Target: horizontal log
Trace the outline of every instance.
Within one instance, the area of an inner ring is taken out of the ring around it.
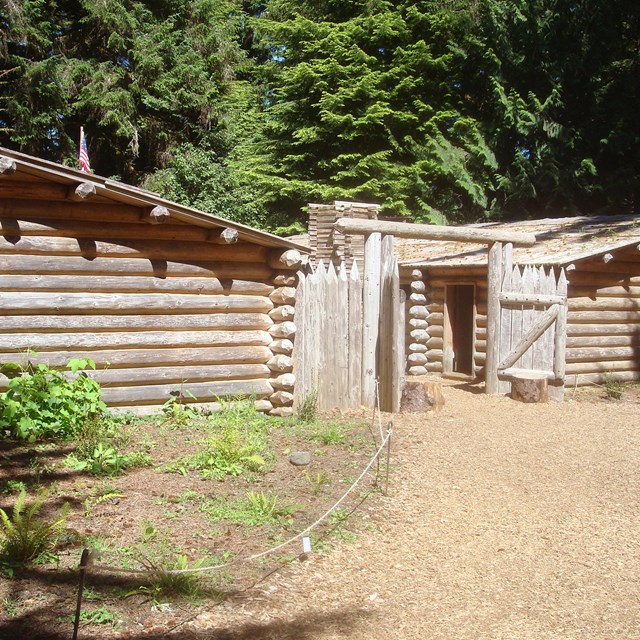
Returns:
[[[163,408],[163,403],[159,402],[155,404],[143,405],[110,407],[110,413],[116,415],[128,413],[132,413],[137,416],[145,416],[162,414]],[[224,402],[195,402],[191,398],[190,401],[186,400],[183,402],[187,406],[196,408],[200,411],[206,411],[212,413],[220,412],[224,408],[231,408],[245,404],[243,401],[235,402],[228,400]],[[267,412],[272,408],[272,404],[266,399],[255,400],[253,405],[257,412]]]
[[[118,332],[22,334],[0,334],[0,351],[9,352],[30,349],[40,352],[67,350],[86,351],[89,356],[91,351],[105,349],[165,347],[165,348],[182,347],[194,348],[199,347],[230,346],[267,346],[273,340],[267,331],[139,331],[122,333]]]
[[[410,288],[412,293],[423,294],[424,294],[426,290],[426,286],[423,280],[416,280],[411,283]]]
[[[439,361],[441,362],[443,358],[443,350],[441,349],[431,349],[427,352],[428,360],[431,361]]]
[[[525,369],[513,367],[497,371],[500,379],[506,379],[516,377],[543,377],[549,380],[555,380],[555,376],[554,371]]]
[[[640,285],[640,275],[636,275],[622,274],[618,275],[614,274],[605,274],[598,272],[588,272],[574,271],[567,274],[570,284],[570,290],[574,287],[586,286],[593,287],[603,287],[627,285]]]
[[[290,373],[286,373],[278,376],[270,381],[274,389],[279,390],[292,391],[295,386],[296,378],[294,374]]]
[[[427,282],[427,290],[444,290],[445,286],[458,284],[458,282],[453,282],[450,280],[446,280],[438,278],[430,278]],[[478,289],[482,289],[487,290],[488,284],[486,277],[476,277],[478,278],[465,279],[465,281],[459,284],[469,284],[474,286]],[[486,271],[484,275],[486,276]]]
[[[567,329],[567,334],[569,337],[592,336],[615,335],[636,335],[640,327],[638,323],[631,324],[568,324]]]
[[[269,332],[274,339],[284,338],[285,339],[290,339],[295,335],[296,331],[296,325],[290,321],[286,321],[279,324],[274,324],[271,328],[270,326]]]
[[[640,367],[640,346],[636,345],[634,346],[620,347],[616,348],[610,347],[592,347],[568,349],[566,353],[566,359],[567,363],[574,362],[596,362],[604,360],[627,360],[633,358],[637,358],[639,369]]]
[[[68,198],[74,201],[83,201],[92,198],[97,194],[96,184],[85,180],[76,186],[74,185],[68,188]]]
[[[270,267],[275,269],[292,270],[296,270],[302,265],[302,256],[299,251],[292,249],[285,250],[273,250],[269,252],[267,261]]]
[[[429,304],[425,307],[429,314],[430,313],[443,313],[444,311],[444,305],[440,302],[434,302]],[[413,306],[412,309],[413,311]]]
[[[266,247],[248,243],[239,243],[232,245],[214,245],[204,242],[171,241],[153,240],[152,241],[116,239],[112,242],[107,240],[79,239],[61,237],[23,236],[14,243],[0,235],[0,254],[57,255],[73,256],[78,255],[91,259],[102,256],[121,257],[143,257],[151,259],[180,260],[189,260],[199,257],[217,261],[242,262],[263,262],[266,258]]]
[[[416,306],[411,306],[409,310],[409,314],[410,318],[415,319],[426,319],[429,315],[429,311],[426,306],[420,306],[414,305]]]
[[[272,291],[270,298],[274,304],[285,305],[291,305],[295,303],[296,295],[296,289],[292,287],[279,287]]]
[[[39,200],[27,200],[29,194],[27,190],[22,190],[18,184],[15,194],[11,191],[17,186],[2,182],[0,186],[0,213],[3,217],[18,219],[25,217],[29,219],[64,219],[82,221],[95,221],[109,223],[138,223],[142,211],[141,207],[110,202],[73,202],[64,201],[56,202],[54,198],[46,196]],[[60,185],[60,200],[67,200],[67,185]]]
[[[16,164],[15,160],[5,156],[0,156],[0,174],[7,176],[15,173],[16,169]],[[0,195],[2,192],[0,190]]]
[[[409,344],[408,345],[408,351],[411,353],[426,353],[428,350],[428,346],[427,344],[415,343],[411,343]]]
[[[625,346],[636,346],[640,349],[640,326],[636,326],[636,332],[627,333],[615,335],[608,334],[602,335],[592,335],[568,336],[566,342],[567,349],[580,348],[624,347]]]
[[[569,299],[569,306],[572,311],[586,311],[595,310],[618,311],[629,311],[636,310],[640,311],[640,301],[633,299],[611,298],[593,300],[585,297],[573,298]]]
[[[269,411],[267,415],[284,418],[288,418],[293,416],[295,412],[294,408],[291,406],[286,407],[282,406],[283,407],[276,407]]]
[[[430,372],[428,370],[425,366],[419,365],[414,365],[409,367],[407,373],[411,376],[419,376],[426,375]]]
[[[47,316],[4,316],[0,324],[0,333],[50,332],[99,331],[174,330],[186,331],[199,329],[220,330],[268,330],[274,323],[267,314],[252,313],[202,314],[186,315],[129,315],[59,316],[55,315]]]
[[[535,243],[535,234],[514,232],[502,229],[485,229],[466,227],[455,227],[382,221],[378,220],[366,220],[351,218],[339,218],[333,227],[344,234],[361,235],[377,232],[401,238],[440,240],[454,240],[463,242],[478,243],[510,242],[516,245],[530,246]]]
[[[122,294],[42,293],[24,292],[20,294],[14,293],[0,294],[0,303],[6,314],[11,313],[28,315],[33,314],[60,314],[131,313],[149,314],[175,312],[181,314],[200,311],[207,312],[243,312],[266,313],[273,307],[273,303],[266,297],[250,296],[223,296],[168,294]]]
[[[457,284],[451,280],[459,281],[460,278],[464,278],[467,281],[474,281],[480,278],[487,279],[487,266],[477,265],[479,266],[468,266],[464,267],[458,266],[429,266],[425,267],[425,280],[428,284],[434,280],[446,280],[448,284]]]
[[[565,298],[561,296],[537,294],[523,293],[501,292],[499,295],[500,302],[506,304],[519,304],[539,306],[547,306],[555,304],[562,304],[565,302]]]
[[[443,326],[444,320],[444,314],[441,312],[437,313],[429,313],[426,319],[428,320],[430,330],[431,332],[432,327],[439,325],[439,326]]]
[[[210,233],[209,229],[192,225],[169,224],[151,225],[132,219],[127,222],[120,222],[116,225],[108,221],[100,222],[60,219],[16,218],[2,217],[0,221],[0,228],[2,235],[14,238],[19,237],[56,237],[106,239],[110,241],[118,239],[196,241],[203,242],[207,241]]]
[[[290,305],[284,305],[272,309],[269,313],[269,317],[275,322],[281,322],[291,320],[295,317],[295,308]]]
[[[433,337],[442,337],[444,332],[444,329],[442,324],[430,324],[429,327],[428,331],[430,336]]]
[[[425,366],[429,373],[441,373],[443,370],[443,365],[441,361],[432,361],[430,360]]]
[[[571,277],[578,273],[597,273],[631,275],[638,275],[640,263],[638,260],[613,260],[606,263],[601,259],[597,261],[591,261],[584,263],[576,263],[576,270],[569,273]]]
[[[272,342],[268,345],[272,352],[278,354],[291,355],[293,351],[294,347],[293,343],[289,340],[285,339],[279,339]]]
[[[425,346],[429,349],[442,350],[444,342],[442,337],[430,337]]]
[[[157,205],[153,207],[146,207],[143,212],[141,218],[143,221],[153,225],[158,225],[167,223],[171,217],[171,213],[168,208],[162,205]]]
[[[219,398],[245,396],[251,396],[257,398],[264,398],[269,396],[274,392],[268,380],[263,379],[255,380],[219,381],[196,383],[186,383],[151,385],[128,387],[115,387],[103,389],[102,394],[103,399],[109,406],[122,406],[140,404],[150,404],[154,402],[165,402],[173,396],[183,397],[189,404],[194,398],[198,401],[212,400]]]
[[[427,303],[427,297],[422,293],[411,293],[409,297],[409,302],[416,305],[423,305]]]
[[[413,366],[416,365],[425,365],[428,360],[427,356],[423,353],[412,353],[407,356],[407,363]]]
[[[622,383],[632,382],[640,380],[640,371],[621,371],[613,373],[602,373],[576,374],[566,377],[565,384],[567,388],[576,386],[593,385],[602,385],[612,378]]]
[[[291,274],[278,274],[273,278],[273,282],[275,286],[296,286],[298,280],[297,275]]]
[[[423,329],[415,329],[410,332],[410,338],[412,342],[426,344],[429,338],[429,332]]]
[[[622,285],[614,285],[608,287],[586,286],[575,286],[571,288],[571,298],[583,297],[594,298],[640,298],[640,286]]]
[[[105,275],[155,276],[160,278],[183,277],[210,277],[222,279],[234,279],[264,281],[269,279],[272,272],[264,263],[253,263],[204,261],[200,262],[175,262],[162,259],[152,260],[144,258],[100,257],[93,259],[88,259],[81,256],[54,256],[0,255],[0,274],[12,275],[17,273],[21,274],[50,275]]]
[[[0,275],[0,291],[27,291],[70,292],[79,291],[95,293],[102,292],[137,293],[159,292],[166,293],[173,292],[197,295],[226,295],[230,294],[243,295],[269,296],[273,290],[272,286],[265,283],[242,280],[221,281],[217,278],[198,277],[166,278],[131,276],[97,276],[84,277],[67,275]]]
[[[611,360],[595,362],[575,362],[567,363],[566,368],[566,375],[572,374],[595,373],[601,372],[603,373],[621,371],[636,371],[640,369],[638,361],[636,358],[629,360]]]
[[[269,399],[273,406],[289,406],[293,405],[294,399],[294,395],[290,392],[279,390],[272,394]]]
[[[293,368],[293,362],[292,358],[286,355],[282,354],[277,354],[268,360],[267,365],[271,371],[277,374],[281,374],[291,372]]]
[[[571,303],[569,303],[568,319],[569,327],[573,324],[589,324],[593,323],[604,324],[618,324],[630,322],[640,322],[640,309],[636,311],[615,311],[611,310],[585,311],[574,311],[571,307]]]
[[[225,346],[190,349],[186,348],[174,349],[134,349],[93,351],[90,355],[97,368],[120,368],[149,366],[192,365],[241,364],[265,364],[272,356],[272,352],[265,346]],[[0,362],[14,362],[25,366],[29,362],[36,364],[45,363],[54,368],[65,368],[71,359],[86,357],[86,351],[65,351],[42,354],[10,353],[0,353]]]
[[[207,241],[217,244],[234,244],[238,242],[239,237],[238,230],[231,228],[223,228],[225,229],[210,230],[207,234]]]
[[[428,324],[427,320],[418,318],[411,318],[408,323],[409,327],[412,329],[427,329],[429,325]]]
[[[193,366],[148,367],[133,369],[112,369],[88,371],[88,375],[100,383],[102,387],[115,386],[128,386],[144,384],[151,384],[227,380],[238,380],[264,378],[268,378],[270,372],[268,367],[264,364],[231,364],[227,365]]]

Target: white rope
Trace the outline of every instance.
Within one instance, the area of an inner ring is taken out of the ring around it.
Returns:
[[[387,429],[387,433],[377,451],[359,476],[338,501],[310,526],[286,541],[265,551],[217,565],[187,569],[159,570],[151,569],[128,569],[110,566],[92,562],[91,568],[100,569],[117,573],[134,574],[142,574],[159,573],[171,575],[175,574],[200,573],[221,569],[234,565],[255,560],[270,555],[297,540],[307,535],[329,516],[349,495],[357,486],[383,451],[392,433],[391,427]]]

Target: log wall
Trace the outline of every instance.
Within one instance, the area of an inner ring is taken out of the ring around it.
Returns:
[[[170,221],[165,224],[147,224],[140,208],[115,203],[56,201],[14,198],[11,182],[0,186],[0,305],[3,317],[0,326],[0,361],[43,362],[62,368],[72,358],[85,356],[94,360],[98,370],[91,374],[102,384],[105,401],[112,406],[156,407],[174,396],[182,396],[189,402],[210,402],[221,396],[255,395],[262,410],[291,406],[292,385],[278,389],[272,382],[291,370],[293,294],[295,290],[295,259],[280,260],[280,251],[244,241],[222,245],[209,229]],[[7,379],[0,376],[0,389],[6,389]],[[27,348],[37,351],[37,355],[26,355]]]
[[[601,256],[578,262],[567,270],[569,288],[566,362],[566,386],[595,383],[602,384],[607,375],[621,381],[631,381],[640,379],[640,251],[635,246],[611,252],[613,258],[605,262]]]

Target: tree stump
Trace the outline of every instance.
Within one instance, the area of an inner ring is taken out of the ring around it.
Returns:
[[[531,372],[524,374],[513,374],[511,383],[512,387],[511,395],[512,399],[526,403],[544,403],[548,402],[548,381],[546,375]]]
[[[441,384],[433,382],[420,382],[406,381],[403,387],[400,408],[400,412],[414,412],[439,411],[444,404],[444,398],[442,392]]]

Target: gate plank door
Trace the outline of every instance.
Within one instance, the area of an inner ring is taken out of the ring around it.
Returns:
[[[553,270],[546,272],[544,267],[524,266],[515,265],[504,274],[500,296],[500,344],[497,368],[499,382],[497,391],[505,393],[510,391],[510,377],[516,373],[532,372],[545,374],[550,382],[549,395],[554,399],[561,400],[564,390],[564,367],[566,336],[567,292],[567,280],[562,269],[557,280]]]

